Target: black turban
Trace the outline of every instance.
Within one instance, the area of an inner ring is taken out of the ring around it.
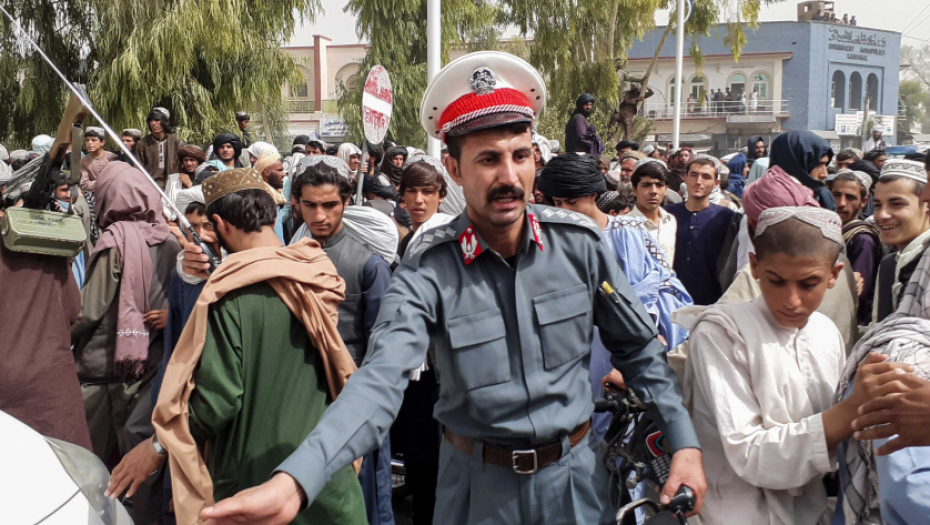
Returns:
[[[606,182],[600,171],[598,163],[595,159],[587,155],[579,155],[575,153],[566,153],[553,158],[544,167],[537,183],[537,189],[548,197],[568,199],[597,194],[606,191]]]
[[[229,143],[234,149],[234,159],[238,161],[243,149],[243,145],[239,136],[232,133],[221,133],[213,140],[213,153],[218,159],[219,157],[218,150],[221,145]]]
[[[380,176],[376,176],[364,175],[363,191],[365,192],[373,194],[387,200],[393,200],[395,196],[394,188],[388,184],[383,183]]]
[[[615,149],[619,152],[621,150],[627,148],[631,148],[635,151],[639,151],[640,146],[637,142],[628,140],[622,140],[618,142]]]

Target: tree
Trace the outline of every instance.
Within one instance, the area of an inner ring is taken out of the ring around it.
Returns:
[[[915,77],[923,83],[925,89],[930,90],[930,45],[924,45],[920,47],[916,47],[905,45],[901,49],[901,54],[902,62],[909,64],[909,69],[904,73],[908,77]]]
[[[419,123],[420,102],[427,85],[426,4],[425,0],[349,0],[346,9],[357,17],[356,31],[360,38],[369,42],[366,56],[360,66],[360,74],[364,78],[373,65],[383,65],[390,74],[394,95],[393,115],[386,140],[398,141],[406,145],[426,147],[426,135]],[[448,52],[455,46],[466,47],[470,50],[496,48],[499,37],[496,21],[499,12],[490,0],[443,0],[442,5],[442,63],[448,62]],[[359,143],[364,139],[361,115],[361,99],[365,82],[358,82],[351,91],[337,85],[339,112],[346,122],[349,130],[347,139]]]
[[[260,101],[259,115],[274,133],[284,132],[287,118],[281,90],[287,81],[301,79],[293,59],[279,47],[292,36],[298,20],[312,20],[320,8],[319,0],[254,0],[247,2],[231,0],[4,0],[7,7],[71,81],[85,83],[97,111],[117,130],[126,127],[146,129],[144,118],[154,105],[168,108],[181,139],[197,143],[210,141],[219,132],[237,130],[234,118],[235,111],[254,110],[253,101]],[[5,19],[0,22],[0,99],[13,102],[11,111],[0,114],[0,139],[23,143],[38,133],[50,133],[58,124],[65,99],[63,85],[35,51],[23,44]]]
[[[914,79],[900,81],[899,88],[899,96],[904,106],[908,129],[918,129],[922,132],[930,132],[930,90],[924,85],[922,81]]]

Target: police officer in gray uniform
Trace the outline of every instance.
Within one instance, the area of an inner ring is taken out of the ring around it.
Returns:
[[[463,187],[467,210],[451,223],[423,233],[394,275],[376,320],[367,358],[303,444],[280,467],[271,480],[203,511],[203,516],[224,523],[286,524],[313,500],[333,474],[381,443],[399,409],[410,372],[423,363],[430,340],[435,346],[441,390],[434,416],[444,427],[434,524],[613,524],[607,477],[589,428],[593,405],[588,370],[594,324],[615,366],[646,405],[667,438],[673,455],[670,477],[661,495],[664,502],[684,483],[696,492],[699,510],[706,487],[698,441],[652,320],[600,239],[599,229],[587,216],[527,203],[535,176],[530,126],[545,104],[545,83],[528,63],[502,52],[481,52],[464,56],[447,65],[431,83],[421,105],[421,122],[430,135],[443,138],[451,151],[445,165],[455,181]]]

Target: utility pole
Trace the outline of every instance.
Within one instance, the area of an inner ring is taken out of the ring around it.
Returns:
[[[441,0],[427,0],[427,62],[428,76],[427,83],[431,82],[439,72],[441,68]],[[428,154],[437,159],[441,159],[441,145],[439,140],[433,137],[428,137]]]

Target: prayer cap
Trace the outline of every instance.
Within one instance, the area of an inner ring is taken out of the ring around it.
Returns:
[[[872,132],[877,132],[884,133],[884,130],[883,126],[879,125],[875,125],[872,129]]]
[[[846,168],[839,170],[836,174],[836,176],[843,174],[852,174],[856,176],[865,188],[866,192],[870,190],[872,183],[872,177],[865,173],[865,172],[853,170]]]
[[[925,163],[903,159],[890,159],[883,165],[879,180],[893,176],[898,176],[911,179],[923,184],[926,184],[928,180]]]
[[[251,120],[250,119],[250,117],[248,113],[243,111],[241,111],[235,113],[235,117],[237,121]]]
[[[639,169],[648,164],[653,163],[657,163],[663,168],[667,170],[668,168],[667,164],[661,160],[648,157],[638,160],[634,167],[633,173],[631,175],[635,174]]]
[[[420,121],[428,136],[444,140],[447,135],[457,136],[480,130],[521,122],[530,123],[543,111],[546,103],[546,86],[542,77],[529,63],[508,53],[492,51],[483,51],[465,55],[449,63],[432,80],[423,97],[420,110]]]
[[[649,143],[643,147],[642,152],[647,155],[650,155],[655,152],[657,148],[655,144]]]
[[[295,174],[300,175],[308,168],[316,165],[322,163],[336,170],[339,175],[345,179],[351,180],[350,171],[349,167],[341,158],[328,155],[310,155],[301,159],[297,166]]]
[[[619,170],[608,170],[604,175],[605,179],[613,185],[617,185],[620,181],[621,173]]]
[[[141,131],[139,129],[131,128],[127,128],[122,131],[121,136],[130,136],[137,141],[141,139],[142,135]]]
[[[162,107],[156,107],[151,110],[154,112],[158,112],[162,114],[163,114],[166,120],[170,120],[170,113],[166,108]]]
[[[596,206],[601,209],[612,201],[619,196],[619,192],[615,191],[606,191],[598,198],[596,202]]]
[[[755,238],[760,237],[766,229],[789,219],[796,219],[815,227],[820,231],[823,237],[841,246],[845,245],[842,234],[842,221],[835,212],[823,208],[803,207],[775,207],[763,211],[760,215],[755,230]]]
[[[214,202],[232,193],[253,189],[257,189],[266,190],[265,184],[257,170],[250,168],[234,168],[215,174],[203,182],[202,188],[204,196],[205,205],[208,207]]]
[[[104,128],[98,127],[90,126],[85,129],[84,136],[86,137],[90,136],[92,137],[96,137],[104,141],[106,136]]]

